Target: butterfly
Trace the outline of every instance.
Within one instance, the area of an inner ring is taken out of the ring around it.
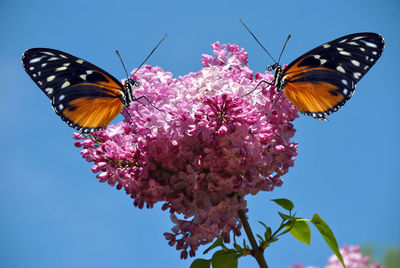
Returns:
[[[138,101],[142,98],[148,99],[144,96],[134,98],[132,90],[134,86],[138,87],[140,85],[139,81],[128,78],[123,85],[114,77],[100,68],[84,60],[62,51],[48,48],[33,48],[25,51],[22,56],[22,63],[26,72],[51,101],[51,105],[58,116],[66,123],[82,133],[91,133],[104,128],[119,114],[123,112],[124,116],[128,119],[129,114],[122,110],[127,107],[134,101]],[[165,35],[138,68],[135,72],[142,66],[158,47],[167,35]]]
[[[90,133],[105,128],[117,115],[121,113],[124,107],[128,107],[131,102],[135,100],[132,93],[133,86],[139,86],[139,82],[128,78],[123,85],[114,77],[100,68],[86,61],[64,52],[58,50],[47,48],[33,48],[25,51],[22,56],[22,63],[26,72],[51,101],[52,106],[57,115],[70,126],[83,133]]]
[[[274,79],[272,84],[266,81],[259,82],[275,86],[275,89],[286,97],[290,102],[296,106],[301,113],[311,116],[322,121],[327,121],[326,117],[334,112],[338,111],[352,96],[356,85],[360,80],[376,62],[382,54],[384,47],[384,40],[382,36],[376,33],[365,32],[361,33],[356,33],[344,36],[319,46],[300,56],[283,69],[279,62],[267,67],[274,72]]]

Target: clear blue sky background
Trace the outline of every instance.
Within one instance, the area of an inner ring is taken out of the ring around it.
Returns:
[[[114,50],[119,49],[129,69],[136,67],[167,31],[168,37],[149,62],[173,73],[175,77],[200,70],[201,54],[212,54],[211,44],[216,41],[237,43],[249,52],[249,64],[252,70],[262,72],[271,61],[241,25],[238,18],[243,18],[271,53],[277,57],[288,33],[293,34],[281,62],[287,63],[316,46],[349,33],[370,31],[382,34],[386,41],[386,47],[382,57],[358,85],[355,95],[341,111],[331,116],[326,124],[303,115],[294,122],[297,132],[294,139],[299,142],[299,153],[295,165],[285,177],[284,185],[273,192],[248,197],[250,224],[261,233],[257,219],[276,227],[279,221],[275,206],[268,199],[286,197],[294,201],[299,215],[310,218],[315,211],[332,226],[340,245],[372,243],[378,248],[400,243],[399,189],[399,101],[400,1],[237,1],[233,0],[197,1],[35,1],[1,0],[0,5],[0,138],[1,142],[0,167],[0,267],[188,267],[192,260],[180,261],[178,251],[168,245],[162,234],[172,227],[168,213],[160,211],[160,204],[151,210],[138,210],[125,194],[97,181],[90,169],[91,165],[82,159],[77,148],[73,146],[72,131],[53,112],[48,99],[24,72],[20,61],[23,51],[32,47],[48,47],[60,49],[83,58],[105,69],[120,79],[124,74]],[[313,229],[312,246],[307,246],[287,236],[267,250],[266,257],[270,267],[287,267],[295,262],[323,266],[331,252]],[[240,259],[239,267],[255,267],[257,263],[250,257]]]

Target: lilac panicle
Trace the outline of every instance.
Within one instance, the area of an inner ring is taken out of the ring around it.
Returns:
[[[340,250],[341,253],[343,257],[344,262],[347,268],[385,268],[385,266],[378,264],[369,264],[370,260],[369,256],[362,255],[360,248],[360,246],[350,246],[344,245]],[[324,267],[327,268],[338,268],[343,267],[340,262],[335,255],[331,255],[328,260],[328,264]]]
[[[344,245],[340,250],[342,256],[345,264],[347,268],[387,268],[379,263],[373,264],[369,264],[370,260],[370,257],[362,254],[359,246],[354,246],[356,245],[350,246]],[[328,264],[323,268],[342,268],[343,266],[339,260],[335,255],[331,255],[328,259]],[[299,263],[294,264],[289,268],[319,268],[314,266],[304,266]]]
[[[209,243],[217,237],[222,237],[228,243],[231,230],[234,234],[239,235],[241,226],[237,215],[237,210],[246,210],[246,201],[244,197],[248,194],[256,194],[260,191],[272,191],[275,186],[281,186],[283,182],[281,178],[294,163],[294,158],[297,154],[297,143],[290,141],[296,131],[291,123],[298,115],[296,107],[285,99],[276,104],[274,111],[270,113],[271,106],[277,96],[274,90],[263,89],[241,97],[252,90],[261,80],[272,81],[273,77],[270,72],[253,74],[248,65],[248,56],[244,49],[234,44],[222,45],[218,41],[212,45],[215,56],[202,55],[202,70],[175,79],[170,72],[163,71],[160,67],[144,66],[132,78],[141,81],[141,86],[135,89],[135,96],[146,96],[153,105],[163,111],[157,110],[141,98],[141,103],[133,102],[126,110],[132,118],[131,124],[125,121],[96,132],[90,137],[85,137],[75,134],[76,146],[84,149],[80,152],[87,161],[94,163],[92,170],[100,181],[124,190],[134,201],[134,206],[151,208],[157,202],[163,202],[162,210],[169,210],[174,227],[171,232],[163,234],[170,244],[181,251],[181,257],[194,256],[196,250],[200,245]]]

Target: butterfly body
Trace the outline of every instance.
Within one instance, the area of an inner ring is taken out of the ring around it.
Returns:
[[[340,109],[352,96],[354,92],[356,83],[360,80],[375,63],[382,54],[384,46],[384,40],[379,34],[373,33],[357,33],[344,36],[322,45],[304,54],[292,62],[284,69],[277,62],[272,66],[268,66],[269,69],[274,71],[274,80],[273,84],[278,92],[283,92],[286,98],[298,108],[301,113],[308,115],[320,120],[326,121],[326,116]]]
[[[122,85],[118,80],[108,73],[100,68],[86,61],[64,52],[58,50],[46,48],[33,48],[23,52],[22,61],[25,70],[31,78],[46,95],[51,101],[52,106],[57,115],[70,126],[78,130],[83,133],[91,133],[106,127],[124,108],[129,106],[132,101],[137,100],[133,97],[132,88],[139,85],[137,81],[129,79]]]

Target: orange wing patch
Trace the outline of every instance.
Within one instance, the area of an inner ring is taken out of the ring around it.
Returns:
[[[81,127],[88,128],[97,128],[99,127],[103,128],[107,127],[112,120],[119,114],[122,112],[123,106],[119,98],[102,97],[102,98],[85,97],[81,97],[71,101],[68,107],[63,110],[62,114],[68,119]]]
[[[106,88],[109,90],[112,90],[116,96],[120,96],[121,94],[121,89],[120,85],[115,82],[110,76],[102,72],[98,71],[100,74],[106,78],[107,82],[103,81],[97,81],[96,84],[98,86]]]
[[[292,65],[287,66],[283,71],[284,75],[292,76],[297,74],[300,73],[304,72],[310,69],[312,67],[306,66],[298,66],[304,59],[301,60]]]
[[[334,71],[328,68],[320,67],[306,66],[308,65],[298,66],[307,58],[303,58],[293,64],[293,63],[287,66],[283,71],[284,77],[285,75],[285,80],[289,80],[294,77],[301,74],[311,70],[322,70],[331,72]]]
[[[74,85],[69,88],[72,88],[77,86],[81,87],[82,86],[88,86],[100,88],[98,89],[105,92],[103,93],[106,93],[114,97],[118,98],[122,95],[121,91],[121,87],[113,81],[111,80],[110,80],[106,82],[102,81],[99,81],[95,83],[81,83]]]
[[[316,82],[312,83],[308,82],[297,82],[293,83],[289,82],[284,86],[284,94],[288,100],[294,104],[301,112],[308,112],[312,113],[323,112],[327,111],[338,104],[344,100],[343,94],[339,93],[336,86],[326,82]]]

